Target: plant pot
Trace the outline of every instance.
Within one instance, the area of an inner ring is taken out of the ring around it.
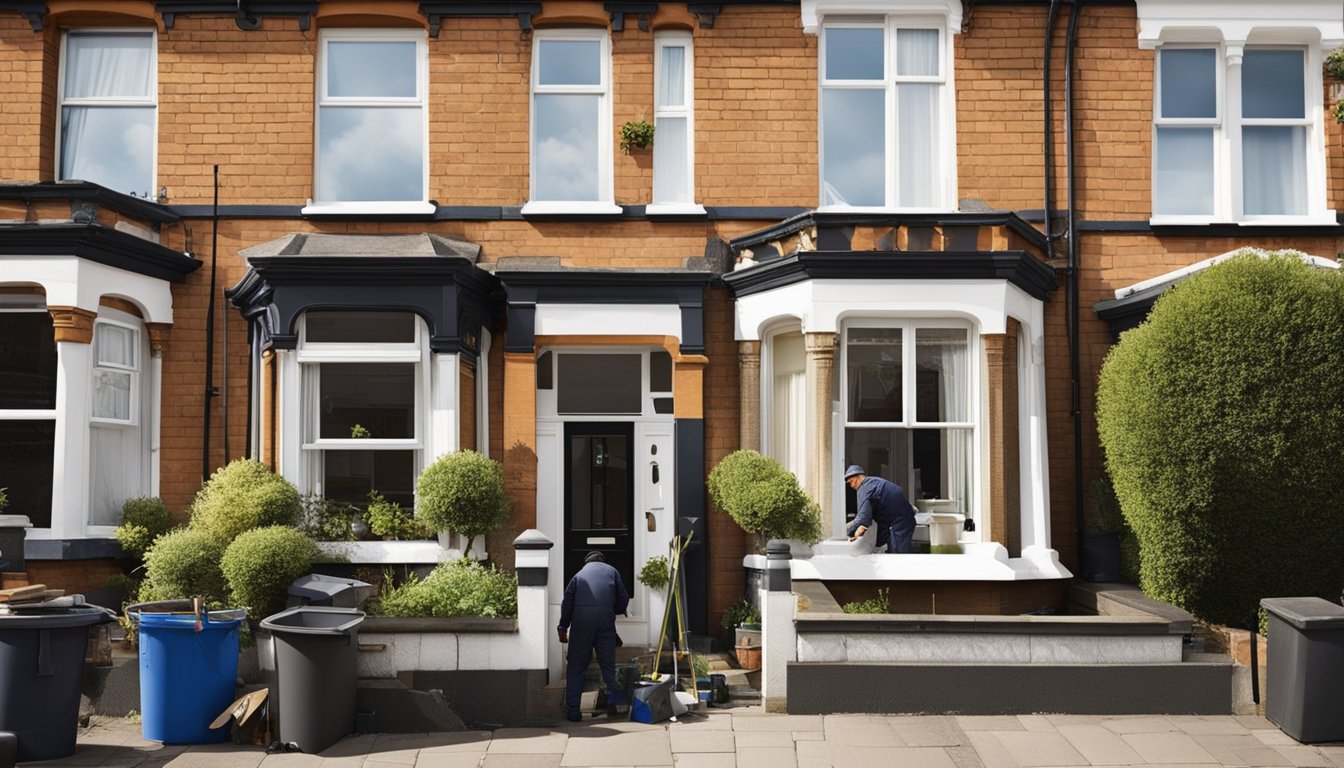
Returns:
[[[761,630],[759,624],[743,624],[738,626],[735,631],[735,647],[753,646],[757,647],[761,646]]]
[[[751,671],[761,669],[761,655],[762,651],[761,647],[758,643],[757,645],[739,645],[735,648],[735,652],[739,666],[744,670]]]

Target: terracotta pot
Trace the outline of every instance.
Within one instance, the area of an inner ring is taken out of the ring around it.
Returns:
[[[757,645],[739,645],[735,649],[737,659],[740,667],[745,670],[750,671],[756,670],[761,668],[761,646]]]

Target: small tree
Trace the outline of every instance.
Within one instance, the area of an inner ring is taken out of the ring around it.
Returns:
[[[437,528],[468,537],[466,552],[471,553],[475,537],[493,531],[505,522],[510,505],[504,491],[502,466],[497,461],[471,450],[463,450],[441,456],[422,471],[417,482],[416,516]]]
[[[227,544],[243,532],[255,528],[274,525],[295,526],[301,521],[302,507],[300,496],[295,487],[264,464],[256,460],[238,459],[215,472],[198,493],[190,509],[190,527],[206,530]]]
[[[823,535],[819,507],[801,488],[796,477],[775,459],[750,450],[739,450],[723,458],[710,473],[707,484],[709,495],[715,506],[729,515],[743,529],[767,539],[774,538],[795,539],[814,544]]]
[[[139,600],[154,601],[201,597],[212,607],[223,605],[226,594],[224,579],[220,565],[225,549],[223,542],[206,530],[181,528],[160,536],[145,554],[145,579],[141,586]]]
[[[224,551],[221,562],[221,568],[234,604],[246,607],[252,616],[260,618],[279,606],[284,599],[291,583],[308,572],[317,553],[316,546],[307,536],[293,528],[281,526],[269,526],[242,532]]]
[[[1303,595],[1338,600],[1344,581],[1344,559],[1338,555],[1344,520],[1338,509],[1344,486],[1337,458],[1344,453],[1344,277],[1334,270],[1312,269],[1296,254],[1241,255],[1197,274],[1160,297],[1145,324],[1124,334],[1103,364],[1097,393],[1097,422],[1108,470],[1125,516],[1141,548],[1140,583],[1145,592],[1217,623],[1253,628],[1260,597]]]

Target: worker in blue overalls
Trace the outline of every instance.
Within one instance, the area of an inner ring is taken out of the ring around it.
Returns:
[[[869,526],[877,525],[876,545],[886,544],[888,553],[910,553],[915,521],[914,517],[915,511],[900,486],[880,477],[869,477],[861,466],[851,464],[845,472],[844,480],[857,494],[857,515],[847,528],[847,534],[852,541],[862,536]]]
[[[615,623],[615,614],[626,614],[629,598],[627,590],[617,569],[606,563],[603,553],[594,550],[585,557],[585,564],[571,579],[565,589],[558,628],[559,642],[568,644],[565,701],[568,720],[577,722],[581,720],[580,702],[586,670],[595,650],[604,683],[610,696],[616,696],[615,649],[618,642]]]

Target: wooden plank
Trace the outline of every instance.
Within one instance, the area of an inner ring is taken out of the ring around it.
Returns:
[[[0,590],[0,602],[12,602],[17,600],[30,599],[34,599],[48,591],[45,584],[34,584],[28,586],[12,588],[5,590]]]

